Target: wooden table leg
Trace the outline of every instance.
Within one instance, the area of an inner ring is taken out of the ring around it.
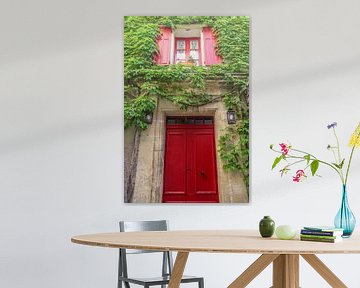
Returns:
[[[259,274],[271,263],[280,255],[277,254],[263,254],[244,271],[239,277],[228,286],[228,288],[243,288],[245,287]]]
[[[273,284],[272,288],[299,288],[299,255],[287,254],[281,254],[278,258],[274,260],[273,265]]]
[[[169,288],[179,288],[186,264],[188,258],[189,252],[178,252],[176,258],[173,269],[168,287]]]
[[[312,254],[302,254],[301,256],[316,270],[331,287],[340,288],[347,288],[347,286],[329,269],[316,255]]]

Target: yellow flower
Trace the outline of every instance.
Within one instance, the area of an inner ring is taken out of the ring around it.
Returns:
[[[349,144],[349,146],[354,147],[352,146],[360,147],[360,121],[357,127],[351,137]]]

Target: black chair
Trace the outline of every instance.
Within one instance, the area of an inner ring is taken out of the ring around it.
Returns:
[[[163,288],[169,283],[173,265],[172,253],[168,251],[165,252],[144,250],[126,249],[119,249],[118,283],[118,288],[122,288],[122,284],[124,283],[125,288],[130,288],[130,283],[140,285],[146,288],[159,285]],[[134,278],[128,276],[127,265],[127,254],[140,254],[143,253],[163,253],[162,268],[162,274],[160,277],[144,278]],[[120,226],[120,232],[149,231],[168,231],[168,222],[165,220],[160,220],[158,221],[123,221],[119,222]],[[181,283],[190,283],[197,282],[199,288],[204,288],[204,281],[203,277],[185,276],[182,277]]]

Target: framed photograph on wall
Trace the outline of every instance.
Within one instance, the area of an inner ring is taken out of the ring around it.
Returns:
[[[124,119],[125,127],[124,138],[124,203],[247,203],[249,199],[249,33],[249,16],[125,16],[124,21]]]

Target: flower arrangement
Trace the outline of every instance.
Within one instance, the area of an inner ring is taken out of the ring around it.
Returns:
[[[302,169],[297,169],[295,175],[292,177],[294,182],[299,182],[307,178],[308,174],[315,176],[320,164],[327,166],[334,170],[340,178],[343,185],[346,186],[348,180],[349,172],[355,148],[360,146],[360,122],[351,137],[348,145],[352,148],[350,154],[346,169],[344,172],[346,159],[342,158],[339,145],[339,139],[336,132],[337,123],[335,122],[328,125],[327,128],[332,130],[336,141],[336,145],[328,145],[327,149],[332,152],[335,161],[331,162],[323,161],[312,154],[295,148],[289,144],[281,143],[279,144],[280,148],[275,150],[273,143],[270,147],[270,149],[275,152],[281,154],[273,161],[272,170],[282,161],[286,162],[285,166],[280,170],[281,176],[288,173],[294,165],[303,165]]]

